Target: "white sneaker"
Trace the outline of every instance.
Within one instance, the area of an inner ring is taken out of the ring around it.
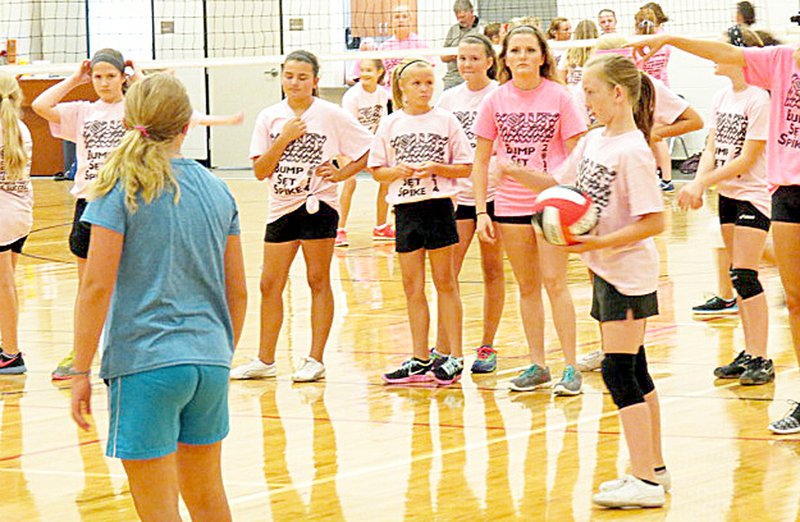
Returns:
[[[663,470],[665,471],[656,472],[655,475],[656,482],[664,488],[665,493],[669,492],[671,488],[671,476],[668,470]],[[599,486],[599,491],[604,492],[610,491],[621,487],[625,481],[625,477],[620,478],[604,482]]]
[[[275,363],[269,364],[264,363],[257,358],[255,358],[250,362],[233,368],[230,373],[230,378],[234,380],[256,379],[271,378],[276,377],[277,373],[277,366]]]
[[[325,377],[325,368],[323,364],[310,357],[305,357],[300,368],[296,370],[291,379],[295,382],[311,382],[316,381]]]
[[[604,356],[602,350],[597,350],[578,358],[576,368],[581,372],[588,372],[600,370]]]
[[[622,484],[617,488],[607,491],[601,491],[591,497],[594,503],[604,507],[623,508],[641,508],[662,507],[666,501],[664,488],[660,484],[654,486],[646,483],[631,475],[626,475],[621,478]]]

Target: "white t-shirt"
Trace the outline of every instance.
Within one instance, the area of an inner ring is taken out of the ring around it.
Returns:
[[[599,128],[591,131],[582,138],[568,159],[552,174],[559,183],[574,185],[592,199],[599,211],[598,224],[593,233],[600,236],[611,233],[637,221],[646,214],[664,212],[663,197],[656,172],[656,164],[653,154],[641,132],[637,130],[611,137],[604,136],[605,128]],[[620,293],[630,296],[646,295],[655,291],[657,287],[659,266],[659,259],[653,238],[649,238],[622,246],[596,250],[581,254],[582,258],[590,269],[615,287]]]
[[[731,85],[715,94],[712,104],[712,113],[715,124],[715,168],[722,167],[739,156],[746,140],[767,141],[768,137],[769,123],[770,97],[766,91],[757,87],[749,86],[741,92],[735,92]],[[717,192],[726,197],[750,202],[769,218],[771,214],[771,199],[767,177],[766,148],[752,167],[745,173],[719,183]]]
[[[33,188],[30,178],[30,173],[32,157],[32,139],[29,129],[22,121],[18,121],[19,128],[25,149],[28,155],[25,178],[15,181],[6,180],[5,165],[3,161],[4,153],[2,128],[0,130],[0,247],[13,243],[29,234],[33,223]]]
[[[397,111],[387,117],[379,126],[369,156],[368,164],[369,168],[384,167],[393,167],[401,163],[415,165],[430,161],[445,164],[472,164],[474,154],[466,134],[457,118],[449,111],[439,108],[433,108],[426,113],[419,115],[411,115],[402,110]],[[432,175],[424,178],[412,177],[391,182],[386,199],[391,204],[399,204],[453,196],[458,192],[457,179]]]
[[[477,140],[472,128],[476,118],[480,104],[486,96],[498,87],[498,83],[493,80],[485,88],[478,91],[471,91],[464,82],[443,92],[438,102],[437,106],[453,113],[458,119],[465,131],[473,151],[476,146]],[[457,179],[458,189],[457,203],[460,205],[475,206],[474,191],[470,177]],[[493,201],[496,189],[496,176],[492,175],[495,164],[495,158],[493,154],[489,167],[490,173],[487,191],[487,201]]]
[[[90,183],[96,178],[108,155],[120,142],[126,131],[123,125],[124,109],[124,100],[111,104],[99,100],[94,102],[82,101],[62,103],[55,106],[60,115],[60,124],[50,123],[51,134],[55,137],[76,143],[77,168],[74,185],[71,191],[76,198],[84,198],[88,196]]]
[[[370,132],[339,106],[315,97],[313,103],[300,117],[306,125],[306,133],[286,147],[273,173],[269,178],[271,199],[267,224],[272,222],[304,205],[309,196],[313,195],[338,211],[337,185],[315,174],[317,167],[340,155],[356,160],[368,151],[373,137]],[[250,147],[250,158],[254,160],[269,150],[274,141],[280,134],[285,124],[297,116],[284,100],[261,111],[256,120]]]
[[[342,107],[349,113],[355,117],[358,122],[367,128],[374,134],[376,131],[380,122],[387,114],[387,105],[389,98],[387,91],[379,86],[377,86],[375,92],[371,93],[365,90],[362,83],[358,82],[352,87],[346,91],[342,99]]]

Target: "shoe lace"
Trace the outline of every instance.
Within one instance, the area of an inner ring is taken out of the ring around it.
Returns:
[[[439,368],[449,374],[455,373],[459,368],[459,364],[457,360],[453,357],[448,357],[445,361]]]
[[[521,377],[530,377],[536,374],[540,367],[536,364],[532,364],[531,366],[526,369],[522,372]]]
[[[791,409],[787,416],[791,416],[799,420],[800,420],[800,402],[791,399],[786,400],[791,405]]]
[[[492,347],[488,345],[483,345],[477,349],[477,359],[484,360],[490,358],[494,351]]]

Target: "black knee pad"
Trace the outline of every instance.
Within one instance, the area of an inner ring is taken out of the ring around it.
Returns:
[[[602,363],[602,376],[616,406],[620,409],[644,402],[644,395],[638,384],[636,376],[636,355],[632,354],[606,353]]]
[[[731,268],[730,272],[730,276],[733,286],[736,290],[737,294],[744,300],[754,297],[763,293],[763,288],[758,278],[758,271],[750,269],[740,268]]]
[[[644,346],[640,346],[639,350],[636,356],[635,367],[635,371],[636,379],[643,396],[652,392],[655,388],[653,381],[649,373],[647,361]]]

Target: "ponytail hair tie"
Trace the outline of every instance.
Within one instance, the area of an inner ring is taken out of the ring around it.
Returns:
[[[143,137],[148,138],[151,136],[148,132],[146,127],[142,125],[135,125],[132,129],[139,131]]]

